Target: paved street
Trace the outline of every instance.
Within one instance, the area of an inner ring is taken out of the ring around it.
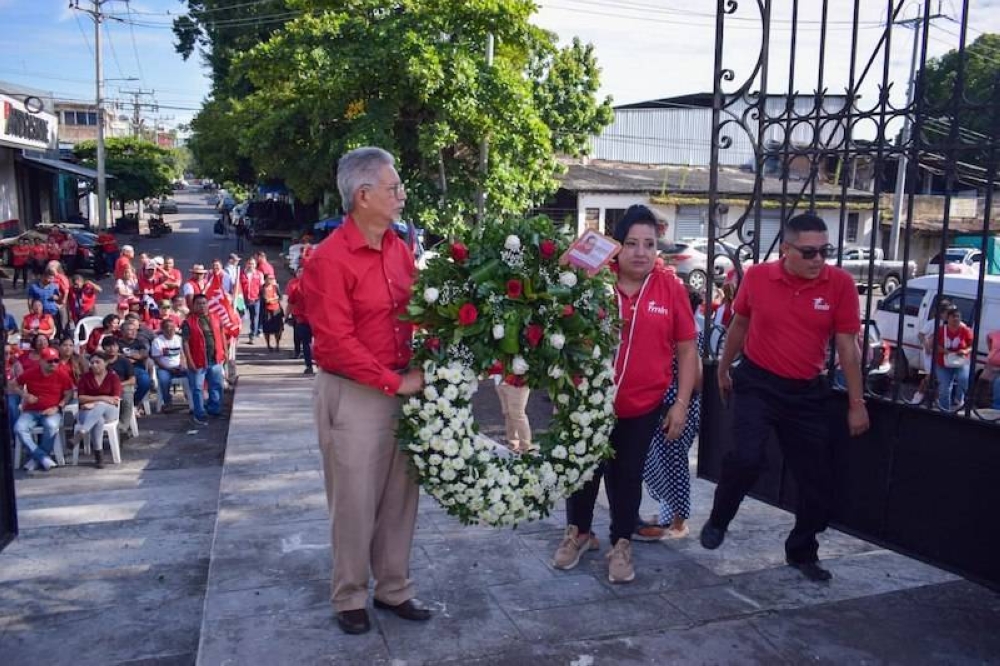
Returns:
[[[571,572],[556,571],[547,564],[565,525],[561,507],[548,519],[506,530],[462,527],[428,498],[422,498],[412,565],[420,596],[437,612],[429,624],[415,625],[373,610],[374,630],[365,636],[346,636],[337,629],[328,599],[330,558],[327,512],[311,410],[312,382],[286,354],[269,353],[260,346],[241,348],[241,377],[232,400],[231,418],[192,432],[183,414],[143,418],[141,436],[124,444],[123,465],[95,471],[89,464],[17,477],[22,536],[0,555],[0,652],[3,664],[145,665],[478,664],[798,664],[802,663],[971,664],[1000,663],[1000,596],[945,572],[834,531],[824,536],[820,553],[836,576],[830,585],[812,585],[783,564],[782,539],[791,525],[791,515],[751,500],[745,504],[723,548],[705,552],[693,536],[706,517],[714,485],[699,480],[694,484],[692,537],[675,543],[635,544],[637,578],[631,585],[611,586],[606,580],[607,513],[599,509],[596,529],[603,547]],[[226,249],[211,234],[212,218],[199,197],[182,197],[177,232],[138,249],[175,255],[181,268],[223,254]],[[500,420],[496,394],[486,385],[476,396],[476,417],[488,434],[499,434]],[[535,396],[530,414],[537,425],[550,407]]]

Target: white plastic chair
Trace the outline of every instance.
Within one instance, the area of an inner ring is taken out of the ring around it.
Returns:
[[[53,446],[53,456],[58,465],[65,465],[64,444],[63,445],[64,437],[62,424],[61,423],[56,435]],[[19,437],[15,437],[14,468],[19,469],[22,464],[21,460],[23,447]],[[32,427],[32,434],[36,441],[40,441],[43,431],[41,426]]]
[[[103,450],[103,439],[107,437],[114,464],[121,464],[120,441],[118,429],[121,408],[121,404],[119,401],[119,415],[113,421],[107,422],[103,425],[101,441],[96,444]],[[82,444],[85,454],[89,454],[92,449],[92,444],[89,430],[85,431],[79,430],[74,440],[74,444],[72,454],[72,463],[75,467],[78,463],[79,450]]]
[[[103,322],[103,318],[98,316],[90,316],[84,318],[77,322],[74,334],[74,346],[78,352],[86,343],[93,330],[102,326]]]

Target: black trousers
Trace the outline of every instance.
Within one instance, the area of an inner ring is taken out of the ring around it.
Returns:
[[[733,374],[734,447],[724,458],[709,523],[725,530],[736,514],[742,500],[755,483],[766,463],[765,446],[771,431],[776,432],[779,445],[797,485],[796,522],[785,544],[787,558],[795,563],[815,562],[818,558],[818,542],[815,536],[828,527],[833,491],[833,466],[825,402],[830,389],[822,377],[809,381],[791,380],[774,375],[745,358]]]
[[[612,546],[620,539],[631,539],[635,528],[642,495],[642,475],[646,457],[653,435],[662,422],[662,409],[658,405],[653,411],[641,416],[630,418],[619,418],[611,433],[610,439],[615,457],[602,463],[592,479],[566,500],[567,524],[576,526],[582,535],[591,531],[594,509],[600,483],[603,475],[611,515],[610,542]]]
[[[309,323],[295,321],[293,330],[296,354],[301,350],[306,369],[313,368],[312,349],[312,332]]]

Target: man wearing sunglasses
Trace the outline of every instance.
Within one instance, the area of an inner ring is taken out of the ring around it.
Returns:
[[[41,468],[47,471],[57,465],[51,458],[56,437],[62,422],[62,410],[68,401],[72,399],[74,391],[73,382],[69,374],[59,369],[59,353],[54,347],[46,347],[40,351],[40,364],[23,372],[17,379],[18,389],[21,396],[21,413],[14,427],[15,434],[30,456],[24,468],[29,471]],[[33,427],[43,427],[41,440],[36,447],[32,433]]]
[[[823,219],[807,212],[789,219],[784,226],[780,260],[749,267],[737,294],[732,319],[718,368],[718,379],[723,401],[733,395],[734,448],[725,457],[711,515],[701,532],[701,544],[708,549],[719,548],[745,494],[752,488],[765,464],[765,445],[773,429],[797,484],[796,522],[785,544],[787,563],[813,582],[829,581],[833,574],[818,565],[818,542],[815,536],[827,528],[833,489],[833,471],[826,408],[829,386],[824,374],[830,340],[834,339],[848,387],[849,403],[847,421],[850,434],[856,437],[868,429],[869,421],[864,401],[857,336],[860,326],[860,307],[852,275],[824,261],[834,254]],[[742,353],[742,362],[733,370],[733,361]]]

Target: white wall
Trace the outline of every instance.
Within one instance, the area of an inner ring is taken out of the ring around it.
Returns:
[[[0,222],[12,219],[20,219],[17,194],[17,184],[15,175],[14,160],[15,150],[0,146]]]

